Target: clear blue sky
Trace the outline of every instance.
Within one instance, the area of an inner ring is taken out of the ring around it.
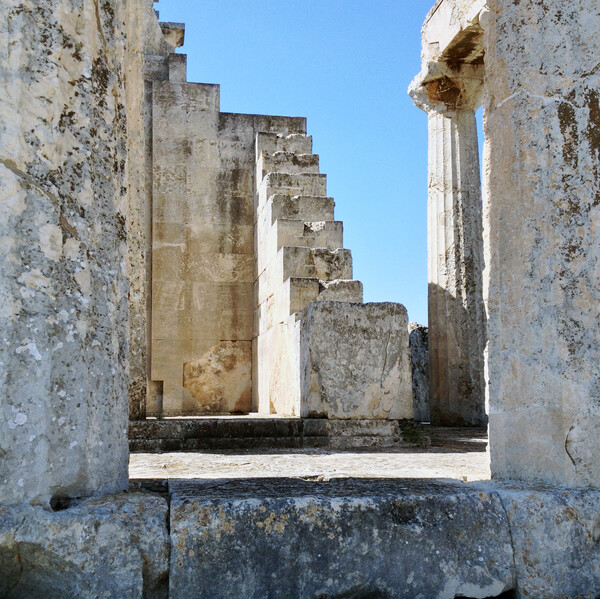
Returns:
[[[433,0],[290,0],[286,2],[270,0],[161,0],[156,6],[161,20],[186,23],[185,45],[180,51],[188,54],[188,81],[221,84],[221,111],[300,116],[308,118],[308,133],[313,136],[314,152],[320,155],[321,172],[328,175],[328,192],[336,201],[336,220],[344,220],[344,246],[352,250],[355,277],[364,283],[364,301],[394,301],[406,305],[410,319],[427,324],[426,200],[427,196],[427,124],[425,114],[416,108],[407,95],[407,86],[420,69],[420,28]]]

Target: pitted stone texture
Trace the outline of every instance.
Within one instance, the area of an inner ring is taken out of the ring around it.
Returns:
[[[125,269],[127,252],[126,99],[124,81],[126,4],[113,0],[97,3],[68,0],[44,0],[22,3],[0,1],[2,49],[0,53],[0,136],[2,143],[0,162],[0,332],[0,388],[0,503],[13,504],[31,500],[46,502],[55,494],[78,496],[122,490],[127,484],[127,304],[128,286]]]
[[[597,63],[600,52],[600,6],[596,0],[521,2],[494,0],[483,24],[486,31],[486,73],[485,128],[487,144],[484,169],[488,174],[488,192],[484,207],[486,218],[486,271],[484,275],[489,315],[488,356],[491,456],[493,476],[562,485],[600,488],[600,311],[600,70]]]
[[[44,599],[57,597],[73,599],[92,597],[97,599],[130,598],[166,599],[168,595],[168,564],[169,556],[168,509],[166,500],[153,495],[133,493],[86,500],[74,506],[58,512],[46,511],[39,506],[21,505],[10,507],[0,507],[0,596],[7,599]]]
[[[518,585],[516,594],[519,599],[545,599],[571,597],[600,597],[600,493],[596,491],[581,491],[569,489],[537,489],[513,487],[482,483],[481,489],[497,491],[507,515],[511,532]]]
[[[179,598],[284,597],[310,598],[321,597],[367,597],[452,599],[457,596],[482,597],[495,596],[514,586],[513,559],[506,516],[497,497],[484,492],[475,492],[461,485],[416,481],[335,480],[325,483],[265,479],[252,481],[170,482],[172,543],[170,593]]]
[[[411,357],[413,400],[413,416],[415,421],[420,422],[430,422],[429,373],[428,328],[411,321],[408,328],[409,332],[409,345]]]
[[[300,338],[302,398],[302,416],[323,416],[331,418],[388,418],[393,419],[412,418],[412,389],[407,325],[408,321],[405,308],[401,304],[385,303],[357,304],[324,301],[310,304],[302,314]]]

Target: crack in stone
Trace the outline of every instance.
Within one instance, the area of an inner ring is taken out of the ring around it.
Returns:
[[[570,452],[568,446],[569,440],[569,436],[573,430],[574,428],[574,424],[572,424],[566,436],[564,446],[565,450],[575,469],[575,475],[577,475],[577,466],[576,462]]]
[[[535,98],[542,100],[545,104],[549,104],[555,102],[566,103],[576,110],[580,108],[576,105],[560,96],[545,96],[534,94],[523,88],[520,89],[503,100],[496,105],[496,109],[500,108],[506,103],[517,96],[524,94],[530,97]]]
[[[18,577],[12,588],[16,589],[20,583],[24,570],[23,557],[21,553],[20,544],[16,539],[17,535],[19,531],[25,524],[27,519],[24,516],[20,524],[16,528],[13,536],[13,540],[17,553],[17,559],[19,566],[19,572]]]
[[[24,181],[28,185],[41,192],[52,201],[52,203],[58,206],[60,205],[58,198],[36,183],[30,175],[19,169],[13,161],[9,159],[4,159],[0,158],[0,163]]]
[[[512,528],[511,521],[508,512],[506,508],[501,494],[497,492],[490,492],[490,496],[495,495],[498,499],[501,507],[505,515],[507,524],[511,547],[512,562],[512,566],[514,578],[514,585],[512,590],[519,588],[518,569],[517,570],[516,556],[515,543]]]

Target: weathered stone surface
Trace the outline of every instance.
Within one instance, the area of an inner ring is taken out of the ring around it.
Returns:
[[[219,112],[219,86],[177,82],[169,75],[169,82],[155,81],[152,85],[153,238],[152,267],[152,335],[151,378],[160,390],[149,410],[149,414],[196,415],[205,413],[250,411],[252,405],[252,345],[255,302],[253,291],[255,276],[254,221],[254,140],[259,128],[287,133],[302,133],[305,129],[305,119],[231,114]],[[274,157],[286,156],[278,151]]]
[[[58,512],[47,511],[38,506],[18,505],[11,507],[0,507],[0,596],[9,599],[46,599],[50,597],[73,598],[89,597],[110,599],[115,597],[160,599],[168,597],[168,576],[169,546],[167,501],[159,497],[140,493],[133,493],[85,500]]]
[[[595,0],[578,0],[566,4],[558,0],[536,3],[492,0],[484,21],[486,73],[484,122],[487,144],[484,169],[488,189],[484,206],[486,222],[486,269],[484,276],[489,313],[488,358],[490,429],[492,471],[495,477],[543,481],[550,484],[600,487],[600,312],[600,95],[599,42],[600,6]]]
[[[264,479],[237,481],[170,483],[172,551],[171,558],[170,592],[176,597],[270,597],[327,598],[331,597],[452,598],[457,596],[490,597],[514,587],[513,558],[507,520],[497,495],[472,491],[463,485],[415,481],[334,480],[324,483]]]
[[[239,415],[229,418],[150,419],[130,424],[128,435],[132,452],[163,452],[211,450],[270,449],[277,448],[330,448],[334,449],[398,447],[422,447],[428,443],[429,433],[405,421],[389,420],[340,420],[293,418],[263,418],[254,414],[243,416]]]
[[[488,492],[494,490],[500,498],[509,522],[518,584],[517,598],[544,599],[574,597],[600,597],[600,494],[596,491],[583,491],[568,489],[529,488],[494,484],[480,484]]]
[[[300,340],[302,399],[302,416],[323,416],[331,418],[388,418],[393,419],[412,418],[412,388],[408,342],[408,321],[405,308],[399,304],[385,303],[355,304],[339,302],[316,302],[308,306],[302,314]]]
[[[127,99],[124,87],[126,5],[115,0],[97,3],[68,0],[44,0],[22,3],[4,0],[0,4],[1,19],[0,80],[0,195],[2,206],[0,213],[0,388],[0,503],[9,504],[32,500],[47,502],[53,495],[76,496],[120,490],[127,485],[127,362],[127,281],[125,267],[127,252],[126,218],[127,212]]]
[[[429,371],[428,328],[411,321],[408,326],[409,336],[409,345],[411,358],[413,401],[413,417],[416,422],[430,422]]]

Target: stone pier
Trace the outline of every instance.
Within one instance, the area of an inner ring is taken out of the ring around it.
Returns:
[[[493,477],[543,481],[551,484],[600,487],[600,91],[600,5],[594,0],[576,0],[567,4],[559,0],[548,0],[541,3],[523,3],[495,0],[482,20],[486,31],[485,153],[486,193],[485,213],[486,289],[489,314],[489,345],[488,356],[491,454]]]
[[[0,3],[3,18],[0,27],[1,48],[0,123],[0,332],[0,505],[31,501],[45,504],[61,498],[111,492],[127,488],[127,378],[128,284],[125,264],[127,253],[126,219],[127,205],[126,141],[128,130],[124,69],[128,59],[124,48],[125,34],[120,24],[127,19],[122,3],[109,0],[95,7],[68,0],[21,5],[5,0]]]

